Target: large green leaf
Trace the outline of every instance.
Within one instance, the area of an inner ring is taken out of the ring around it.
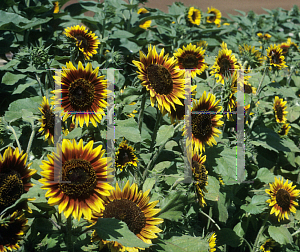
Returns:
[[[269,183],[274,182],[274,177],[275,177],[273,173],[271,172],[266,168],[260,168],[257,173],[257,175],[255,179],[259,179],[261,181],[265,183]]]
[[[264,210],[267,206],[266,200],[270,198],[266,195],[254,195],[252,199],[250,204],[246,205],[242,205],[241,208],[242,209],[251,214],[258,214],[264,211]]]
[[[269,226],[268,231],[270,236],[277,242],[283,245],[284,244],[289,244],[293,242],[292,236],[291,235],[287,228],[283,226],[275,227],[277,226]]]
[[[220,184],[218,180],[214,177],[210,176],[208,176],[208,186],[207,184],[206,188],[208,192],[209,193],[205,193],[205,197],[207,200],[218,201],[219,199],[219,194]]]
[[[159,146],[161,145],[174,135],[174,129],[173,125],[163,125],[159,128],[156,139],[156,143],[155,146]]]
[[[217,236],[218,244],[222,245],[225,244],[226,244],[232,247],[237,247],[239,246],[241,242],[241,238],[231,229],[227,228],[222,228],[221,230],[217,231]]]
[[[3,77],[2,79],[2,83],[6,85],[13,85],[19,81],[19,80],[23,79],[28,75],[20,74],[14,74],[10,72],[6,72]]]
[[[127,247],[135,247],[146,248],[150,246],[150,244],[145,243],[129,230],[127,224],[122,221],[116,219],[106,218],[98,218],[97,223],[93,226],[95,229],[99,237],[104,240],[109,241],[115,241]]]

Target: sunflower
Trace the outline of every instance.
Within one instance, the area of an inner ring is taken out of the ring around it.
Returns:
[[[177,61],[173,57],[168,60],[168,54],[164,56],[164,50],[163,48],[159,56],[157,52],[154,45],[153,50],[150,44],[148,50],[148,56],[144,55],[144,53],[140,51],[140,61],[133,61],[133,64],[138,67],[139,71],[136,72],[139,73],[138,78],[142,81],[142,85],[146,87],[146,89],[150,91],[150,97],[152,108],[157,100],[158,106],[162,114],[166,109],[170,114],[171,110],[170,107],[171,105],[175,111],[176,109],[174,103],[179,105],[183,105],[179,98],[185,99],[184,92],[184,86],[185,82],[184,75],[184,71],[176,68]]]
[[[264,252],[271,252],[272,248],[276,247],[275,246],[275,241],[271,239],[267,239],[260,247],[260,251],[261,250]]]
[[[289,112],[285,111],[287,107],[288,106],[285,106],[287,102],[288,101],[284,101],[283,103],[283,99],[281,99],[277,96],[275,96],[273,108],[274,109],[276,121],[279,123],[285,123],[287,119],[285,115]]]
[[[54,132],[55,116],[54,112],[53,107],[50,108],[49,102],[47,98],[44,95],[42,104],[39,105],[42,106],[38,108],[42,114],[42,118],[38,120],[41,122],[41,127],[38,132],[42,132],[43,136],[45,133],[45,140],[49,139],[48,140],[48,144],[52,143],[50,142],[54,143]]]
[[[209,243],[209,248],[210,248],[209,252],[213,252],[216,251],[216,247],[215,249],[216,243],[216,235],[214,232],[209,239],[208,241]]]
[[[28,229],[29,227],[30,226],[26,225],[28,220],[26,219],[24,214],[20,211],[16,211],[10,216],[5,218],[3,223],[0,224],[0,232],[1,236],[0,243],[0,252],[6,252],[7,250],[12,251],[13,248],[13,250],[17,250],[21,247],[17,244],[21,241],[22,237]]]
[[[184,45],[183,48],[184,49],[178,48],[176,52],[173,54],[178,61],[178,65],[180,69],[192,69],[191,72],[191,77],[193,78],[198,74],[200,75],[206,68],[207,66],[204,62],[204,56],[205,50],[201,47],[196,47],[198,46],[190,44],[185,47]]]
[[[263,34],[261,33],[257,33],[257,36],[264,41],[269,40],[272,36],[271,35],[267,33]]]
[[[207,179],[207,175],[208,171],[206,169],[204,165],[204,163],[206,160],[206,156],[202,156],[202,153],[199,157],[197,154],[194,154],[192,158],[192,170],[195,183],[196,191],[198,198],[200,206],[203,207],[207,204],[206,203],[204,199],[204,195],[203,191],[207,193],[208,192],[205,187],[206,186],[208,185]]]
[[[59,3],[60,2],[57,1],[53,2],[54,8],[53,13],[58,13],[59,11]]]
[[[284,55],[288,53],[290,49],[297,51],[299,51],[298,45],[290,40],[292,39],[290,37],[289,39],[288,37],[287,42],[284,42],[280,44],[280,48],[282,49],[282,54]]]
[[[134,182],[131,187],[128,180],[122,192],[117,182],[116,189],[112,190],[110,196],[104,198],[104,207],[106,208],[99,213],[93,213],[92,221],[97,221],[98,218],[115,218],[124,221],[127,225],[130,231],[131,231],[139,238],[148,244],[152,244],[151,239],[157,238],[156,233],[163,231],[156,226],[164,221],[160,218],[154,218],[155,215],[160,212],[160,209],[154,208],[159,201],[157,200],[153,202],[149,203],[150,198],[148,196],[150,190],[146,191],[147,192],[138,191],[138,186]],[[125,251],[125,247],[121,244],[114,241],[104,241],[98,237],[97,233],[94,233],[92,241],[100,240],[100,247],[107,246],[113,250],[111,251]],[[127,251],[138,252],[138,248],[126,248]]]
[[[243,62],[247,61],[245,68],[252,67],[250,68],[254,69],[262,65],[265,59],[259,51],[255,49],[255,46],[244,44],[243,46],[239,45],[239,49],[240,57]]]
[[[91,210],[98,211],[103,207],[103,201],[101,197],[109,195],[109,190],[114,188],[107,183],[111,181],[112,175],[108,175],[112,170],[107,168],[107,158],[102,158],[105,151],[100,144],[96,149],[93,149],[93,141],[88,142],[84,147],[82,138],[77,145],[75,140],[71,141],[67,139],[63,139],[62,145],[57,145],[57,152],[62,154],[51,153],[53,154],[47,156],[50,161],[42,161],[43,165],[39,166],[44,170],[40,174],[44,177],[38,181],[45,185],[41,188],[48,190],[45,196],[49,197],[48,204],[52,206],[54,205],[58,205],[59,214],[63,211],[66,218],[72,213],[73,217],[79,220],[83,214],[87,219],[91,219]]]
[[[239,68],[239,66],[237,62],[237,60],[233,54],[232,56],[232,50],[228,50],[227,45],[227,44],[223,42],[221,46],[222,49],[219,52],[211,71],[210,74],[214,75],[217,80],[217,82],[224,84],[224,80],[226,76],[230,75],[231,76],[233,75],[235,71],[234,70]]]
[[[79,60],[78,69],[73,66],[72,62],[66,63],[67,68],[63,67],[63,71],[60,79],[60,76],[54,76],[57,85],[61,85],[62,88],[51,92],[56,95],[51,99],[56,99],[50,104],[55,105],[60,105],[63,110],[62,114],[64,122],[72,113],[72,120],[73,124],[76,117],[76,127],[79,121],[80,127],[83,127],[84,121],[88,127],[90,121],[94,127],[97,127],[96,122],[100,123],[103,114],[105,116],[104,109],[107,105],[106,99],[107,95],[107,80],[104,80],[104,76],[98,77],[99,66],[94,71],[90,62],[87,65],[85,69]]]
[[[123,140],[120,144],[118,149],[115,155],[116,156],[115,163],[117,168],[118,166],[121,172],[126,166],[132,164],[130,165],[137,166],[138,161],[136,156],[134,152],[135,152],[134,148],[128,145],[126,140]]]
[[[28,155],[27,153],[23,154],[23,150],[20,154],[18,147],[14,150],[9,146],[5,151],[3,157],[0,154],[0,212],[7,207],[15,203],[16,200],[20,198],[23,193],[28,191],[33,185],[30,181],[31,177],[37,172],[35,169],[29,169],[32,163],[26,165]]]
[[[291,127],[288,123],[284,123],[286,124],[283,124],[281,128],[278,132],[278,134],[283,136],[288,134],[289,130]]]
[[[197,46],[200,47],[204,48],[205,50],[208,46],[208,45],[207,41],[201,40],[198,42],[197,41]]]
[[[213,7],[209,8],[208,6],[208,9],[207,14],[213,14],[209,16],[208,16],[206,20],[208,24],[209,23],[214,23],[219,27],[220,27],[221,19],[222,16],[220,11],[217,9]]]
[[[205,151],[205,142],[210,146],[216,145],[217,144],[214,138],[214,136],[218,137],[218,134],[222,133],[215,127],[220,127],[225,123],[219,120],[224,116],[216,114],[223,109],[221,106],[217,106],[220,101],[221,100],[215,101],[216,97],[212,94],[210,92],[206,98],[206,93],[205,90],[202,96],[199,101],[193,101],[192,113],[191,118],[192,136],[192,144],[193,152],[197,153]],[[186,134],[187,129],[184,129],[184,134]],[[199,113],[193,113],[194,112],[201,112]]]
[[[148,20],[144,22],[139,25],[140,28],[147,30],[147,28],[151,26],[151,22],[153,21],[150,20]],[[150,12],[148,10],[144,8],[140,8],[137,12],[139,14],[145,14]]]
[[[269,59],[270,65],[275,67],[277,69],[281,69],[287,67],[285,64],[287,62],[283,61],[285,60],[285,57],[283,55],[282,50],[279,45],[278,47],[275,43],[274,45],[270,45],[270,46],[267,50],[267,56]]]
[[[201,14],[200,10],[193,7],[190,7],[188,13],[188,17],[187,17],[189,22],[194,25],[200,25],[201,18]]]
[[[266,201],[272,208],[270,214],[276,213],[274,215],[278,216],[278,221],[283,220],[285,219],[283,218],[289,219],[288,214],[290,214],[290,212],[296,213],[296,208],[294,207],[299,205],[298,204],[295,200],[299,196],[300,192],[300,190],[295,190],[296,185],[292,186],[293,182],[292,181],[289,185],[287,179],[285,183],[283,183],[283,177],[282,180],[278,179],[275,176],[275,182],[271,184],[269,182],[270,188],[271,189],[267,189],[264,191],[272,197]]]
[[[77,25],[75,26],[65,28],[64,34],[68,37],[75,40],[76,41],[76,45],[80,51],[84,54],[85,58],[85,59],[89,59],[95,54],[97,54],[98,44],[99,46],[100,42],[95,35],[95,33],[89,32],[88,31],[86,27]]]

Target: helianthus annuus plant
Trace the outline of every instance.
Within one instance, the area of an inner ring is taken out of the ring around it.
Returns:
[[[152,22],[151,20],[147,20],[147,21],[140,23],[139,27],[146,30],[151,26],[151,22]],[[145,14],[150,12],[148,10],[144,8],[140,8],[137,12],[139,14]]]
[[[183,105],[179,98],[185,99],[184,92],[184,87],[185,81],[184,76],[184,72],[176,68],[177,61],[173,57],[168,60],[168,54],[164,56],[164,49],[162,49],[159,56],[154,45],[152,49],[150,44],[148,48],[148,53],[147,57],[143,52],[140,51],[140,61],[133,60],[133,64],[138,68],[138,78],[143,82],[141,83],[150,93],[150,101],[153,108],[156,100],[159,108],[162,113],[166,110],[170,113],[171,111],[170,107],[172,106],[175,111],[176,109],[174,104]]]
[[[77,26],[73,26],[65,28],[64,34],[68,37],[75,40],[77,48],[82,52],[85,57],[85,59],[90,59],[93,55],[97,54],[98,44],[99,46],[100,42],[95,35],[95,34],[90,31],[89,33],[87,28],[83,26],[75,25]]]
[[[209,23],[214,23],[219,27],[220,27],[221,21],[221,16],[222,18],[221,12],[217,9],[213,7],[209,8],[208,6],[208,9],[207,14],[211,14],[211,15],[207,17],[206,22]]]
[[[82,138],[77,145],[75,140],[71,141],[64,138],[62,144],[57,146],[57,152],[47,156],[49,161],[43,160],[41,166],[42,170],[41,174],[43,178],[39,180],[43,185],[42,188],[48,190],[45,195],[48,199],[48,205],[58,205],[59,214],[63,211],[66,219],[72,214],[74,218],[80,219],[83,214],[89,220],[91,217],[92,210],[99,211],[103,206],[102,196],[109,196],[109,190],[113,188],[109,183],[112,177],[109,173],[113,170],[107,168],[107,162],[111,162],[106,158],[102,157],[105,151],[100,144],[97,148],[93,148],[93,141],[88,142],[84,147]]]
[[[43,99],[43,103],[42,101],[41,107],[38,108],[42,114],[42,118],[40,119],[39,120],[41,124],[41,128],[39,130],[40,133],[41,131],[44,136],[45,134],[45,140],[49,139],[48,140],[49,145],[51,142],[54,143],[54,132],[55,116],[53,107],[50,108],[49,102],[47,98],[44,95]]]
[[[115,155],[115,161],[116,165],[120,170],[121,171],[128,165],[138,166],[137,165],[138,160],[135,154],[135,151],[133,147],[128,145],[126,140],[125,140],[121,142],[117,151]]]
[[[300,190],[293,189],[297,186],[296,185],[292,186],[294,182],[288,183],[287,179],[284,184],[283,182],[283,178],[278,180],[275,176],[275,182],[271,184],[272,183],[269,183],[270,187],[270,189],[266,189],[265,192],[270,195],[271,198],[266,201],[272,208],[270,214],[276,213],[274,215],[278,216],[278,220],[280,223],[280,220],[289,219],[288,214],[289,216],[290,212],[296,213],[296,208],[294,207],[299,205],[298,204],[295,200],[299,197],[300,191]]]
[[[279,45],[274,44],[269,46],[271,47],[267,48],[267,57],[269,58],[269,62],[271,66],[275,67],[275,69],[281,69],[287,67],[285,64],[285,58],[283,55],[282,50]]]
[[[94,71],[90,62],[87,65],[85,69],[79,60],[78,69],[71,63],[73,62],[66,63],[66,69],[64,66],[61,76],[54,76],[57,85],[61,85],[61,89],[59,89],[52,91],[55,95],[52,99],[56,99],[50,104],[57,105],[63,110],[61,114],[64,122],[72,114],[72,123],[76,119],[75,126],[79,123],[80,127],[83,127],[84,121],[88,127],[90,121],[94,127],[98,127],[96,122],[100,123],[103,115],[105,116],[104,109],[107,105],[106,99],[107,97],[107,80],[104,80],[104,76],[98,76],[99,66]]]
[[[190,44],[182,47],[184,48],[179,48],[177,49],[174,54],[173,54],[178,61],[178,65],[180,69],[190,69],[191,71],[191,77],[194,78],[198,73],[199,75],[206,69],[207,65],[203,62],[205,61],[204,56],[205,50],[201,47],[196,47],[198,46]]]
[[[277,96],[275,96],[274,101],[273,107],[275,114],[276,121],[279,123],[285,123],[287,120],[286,115],[288,112],[286,110],[287,106],[286,105],[287,101],[283,101],[283,99],[281,99]]]
[[[8,147],[5,151],[3,156],[0,154],[0,212],[7,207],[15,203],[16,200],[19,199],[22,194],[29,191],[29,189],[34,185],[30,181],[31,177],[37,172],[35,169],[29,169],[32,163],[26,165],[28,155],[25,153],[24,155],[22,150],[21,154],[18,148],[13,151],[12,147]]]
[[[245,68],[248,68],[249,65],[252,69],[254,69],[262,65],[265,59],[264,60],[264,56],[262,56],[261,52],[255,49],[255,46],[244,44],[243,46],[239,45],[239,55],[241,59],[243,62],[247,61],[247,64]]]
[[[290,123],[286,123],[282,125],[280,131],[279,129],[278,134],[282,136],[286,136],[288,133],[291,127],[289,124]]]
[[[209,73],[213,75],[214,75],[217,81],[218,82],[224,84],[225,77],[233,75],[235,71],[234,70],[239,68],[236,57],[232,54],[232,50],[227,49],[227,45],[224,41],[221,46],[221,51],[220,49],[217,57],[216,57],[214,65],[210,68],[213,70]]]
[[[187,17],[189,22],[194,25],[200,25],[201,19],[201,14],[200,10],[193,7],[190,7],[188,11],[188,15]]]
[[[221,132],[216,128],[221,126],[225,123],[220,120],[223,116],[223,115],[215,113],[221,111],[222,107],[218,105],[220,100],[216,101],[216,97],[210,93],[206,96],[206,92],[205,90],[202,96],[199,101],[193,101],[192,113],[191,118],[192,136],[192,143],[193,153],[197,153],[205,151],[205,144],[212,146],[217,144],[213,136],[219,137],[218,136]],[[186,133],[186,129],[184,129],[184,134]],[[194,114],[193,112],[198,112]]]
[[[206,203],[204,199],[204,195],[203,191],[207,193],[208,192],[205,187],[206,186],[208,185],[207,178],[208,171],[206,169],[204,165],[204,163],[206,160],[206,155],[202,156],[202,153],[200,156],[196,154],[194,154],[192,158],[192,169],[196,191],[200,206],[203,207],[207,204]]]
[[[28,221],[24,214],[20,211],[15,211],[11,216],[5,217],[3,223],[0,224],[0,233],[1,237],[0,242],[0,252],[6,252],[7,250],[11,251],[14,250],[18,250],[20,247],[18,243],[21,241],[26,231],[29,227],[30,226],[26,225]]]
[[[128,180],[122,191],[117,182],[116,187],[117,188],[112,190],[110,196],[104,197],[104,209],[99,213],[94,213],[92,218],[95,222],[99,218],[115,218],[124,221],[127,225],[130,231],[131,231],[139,238],[148,244],[152,244],[152,239],[157,238],[156,233],[163,231],[155,225],[162,223],[163,219],[153,217],[160,212],[160,209],[156,208],[155,207],[159,201],[157,200],[153,202],[149,203],[150,199],[148,195],[151,191],[149,190],[145,192],[141,191],[138,191],[138,186],[134,182],[131,187]],[[93,241],[100,240],[100,248],[106,245],[114,251],[126,251],[123,245],[114,241],[104,241],[98,237],[97,233],[94,233],[93,237]],[[138,248],[126,248],[129,251],[138,252]]]
[[[260,247],[260,251],[261,250],[264,252],[271,252],[272,248],[276,247],[275,246],[275,241],[271,239],[267,239]]]

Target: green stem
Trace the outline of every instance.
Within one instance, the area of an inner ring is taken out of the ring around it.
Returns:
[[[19,152],[21,152],[21,146],[19,142],[18,138],[15,131],[12,126],[7,126],[7,129],[11,131],[13,134],[15,138],[17,145],[19,149]]]
[[[27,147],[26,153],[29,155],[29,154],[32,144],[35,134],[36,128],[33,124],[32,126],[32,130],[29,140]]]
[[[259,84],[259,86],[257,90],[256,95],[257,96],[259,97],[260,91],[261,93],[262,88],[261,88],[263,81],[264,80],[267,67],[267,65],[264,70],[264,72],[261,80]]]
[[[50,72],[51,70],[50,71],[50,66],[48,62],[49,61],[46,62],[47,68],[47,76],[51,85],[51,87],[54,91],[55,87],[55,86],[53,78]]]
[[[157,134],[160,123],[162,116],[162,114],[158,108],[157,110],[157,117],[155,125],[152,136],[152,139],[150,147],[150,153],[152,153],[154,147]]]
[[[256,252],[257,250],[257,246],[259,239],[260,235],[264,232],[265,228],[266,228],[265,225],[269,217],[270,213],[268,213],[265,218],[261,227],[256,237],[252,252]]]
[[[67,251],[70,252],[74,252],[74,249],[72,239],[72,216],[70,216],[67,218],[66,235],[66,241]]]
[[[213,218],[208,215],[204,212],[203,213],[202,209],[200,209],[200,213],[207,217],[210,221],[214,223],[214,225],[219,229],[217,230],[221,230],[221,229],[217,223],[215,222]]]
[[[40,79],[37,73],[35,73],[36,79],[38,81],[41,91],[42,96],[44,97],[45,96],[44,93]]]
[[[243,241],[245,241],[245,242],[249,248],[249,251],[252,251],[253,248],[251,246],[248,241],[244,238],[243,239],[242,237]]]
[[[147,93],[145,89],[143,89],[143,94],[141,104],[141,106],[138,119],[138,127],[140,134],[141,134],[143,119],[144,111],[145,107],[146,97]]]
[[[300,229],[299,229],[293,233],[292,236],[294,236],[299,233],[300,233]]]

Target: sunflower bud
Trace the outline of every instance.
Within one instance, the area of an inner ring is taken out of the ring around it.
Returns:
[[[45,64],[47,62],[48,58],[48,52],[49,48],[44,48],[43,46],[41,47],[36,47],[32,49],[30,53],[32,61],[32,63],[36,66],[41,66]]]

